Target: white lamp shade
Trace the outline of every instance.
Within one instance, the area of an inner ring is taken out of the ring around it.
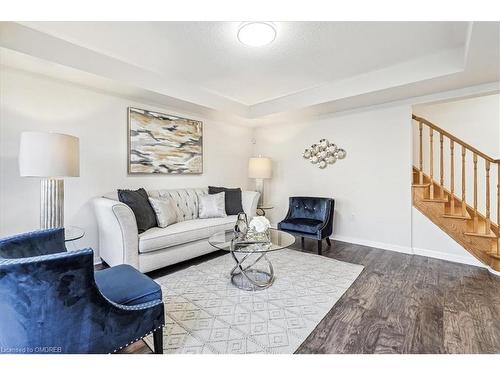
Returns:
[[[264,157],[254,157],[249,159],[248,174],[249,178],[266,179],[271,178],[272,172],[272,164],[271,159]]]
[[[20,175],[30,177],[79,177],[79,139],[73,136],[64,134],[41,132],[23,132],[21,135],[19,157],[19,161]]]

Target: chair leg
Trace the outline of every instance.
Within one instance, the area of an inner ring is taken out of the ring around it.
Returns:
[[[322,240],[319,240],[317,241],[318,245],[318,255],[322,255]]]
[[[326,241],[329,247],[331,246],[331,242],[329,237],[326,237]]]
[[[305,243],[304,239],[305,241],[304,237],[301,237],[301,248],[304,249],[304,241]]]
[[[163,330],[164,329],[160,328],[153,332],[154,349],[154,353],[157,354],[163,354]]]

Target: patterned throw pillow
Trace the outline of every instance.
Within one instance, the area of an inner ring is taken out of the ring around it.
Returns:
[[[213,218],[226,217],[225,202],[225,194],[226,193],[222,192],[218,194],[208,195],[204,195],[199,197],[199,218],[203,219],[206,218]]]
[[[163,197],[155,198],[149,197],[149,201],[156,215],[157,221],[159,227],[164,228],[174,223],[178,222],[177,213],[176,207],[171,199],[167,197]]]

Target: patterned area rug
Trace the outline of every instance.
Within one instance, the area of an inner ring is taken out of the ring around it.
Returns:
[[[273,264],[276,278],[273,285],[267,289],[253,292],[240,290],[231,284],[229,273],[235,264],[229,253],[225,255],[175,273],[156,279],[162,288],[166,314],[166,324],[164,328],[164,353],[293,353],[308,336],[338,300],[352,284],[362,271],[362,266],[343,262],[297,251],[287,249],[270,253],[268,257]],[[152,336],[144,338],[149,347],[153,347]]]

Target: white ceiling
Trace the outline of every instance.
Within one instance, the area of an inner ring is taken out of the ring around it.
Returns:
[[[271,45],[260,47],[248,47],[240,43],[235,36],[240,22],[25,22],[27,26],[90,49],[161,74],[172,77],[248,106],[309,89],[328,82],[368,72],[448,49],[456,48],[464,45],[468,22],[416,22],[412,23],[396,22],[276,22],[277,38]]]
[[[337,108],[346,109],[497,81],[500,77],[500,23],[472,22],[276,22],[278,36],[271,45],[263,47],[246,47],[235,38],[239,22],[26,22],[20,23],[0,22],[0,52],[4,53],[2,63],[57,76],[55,66],[66,79],[91,82],[88,75],[99,77],[131,90],[141,90],[141,96],[154,98],[156,102],[183,102],[202,109],[226,114],[250,121],[303,109],[333,111]],[[28,64],[26,57],[34,58]]]

